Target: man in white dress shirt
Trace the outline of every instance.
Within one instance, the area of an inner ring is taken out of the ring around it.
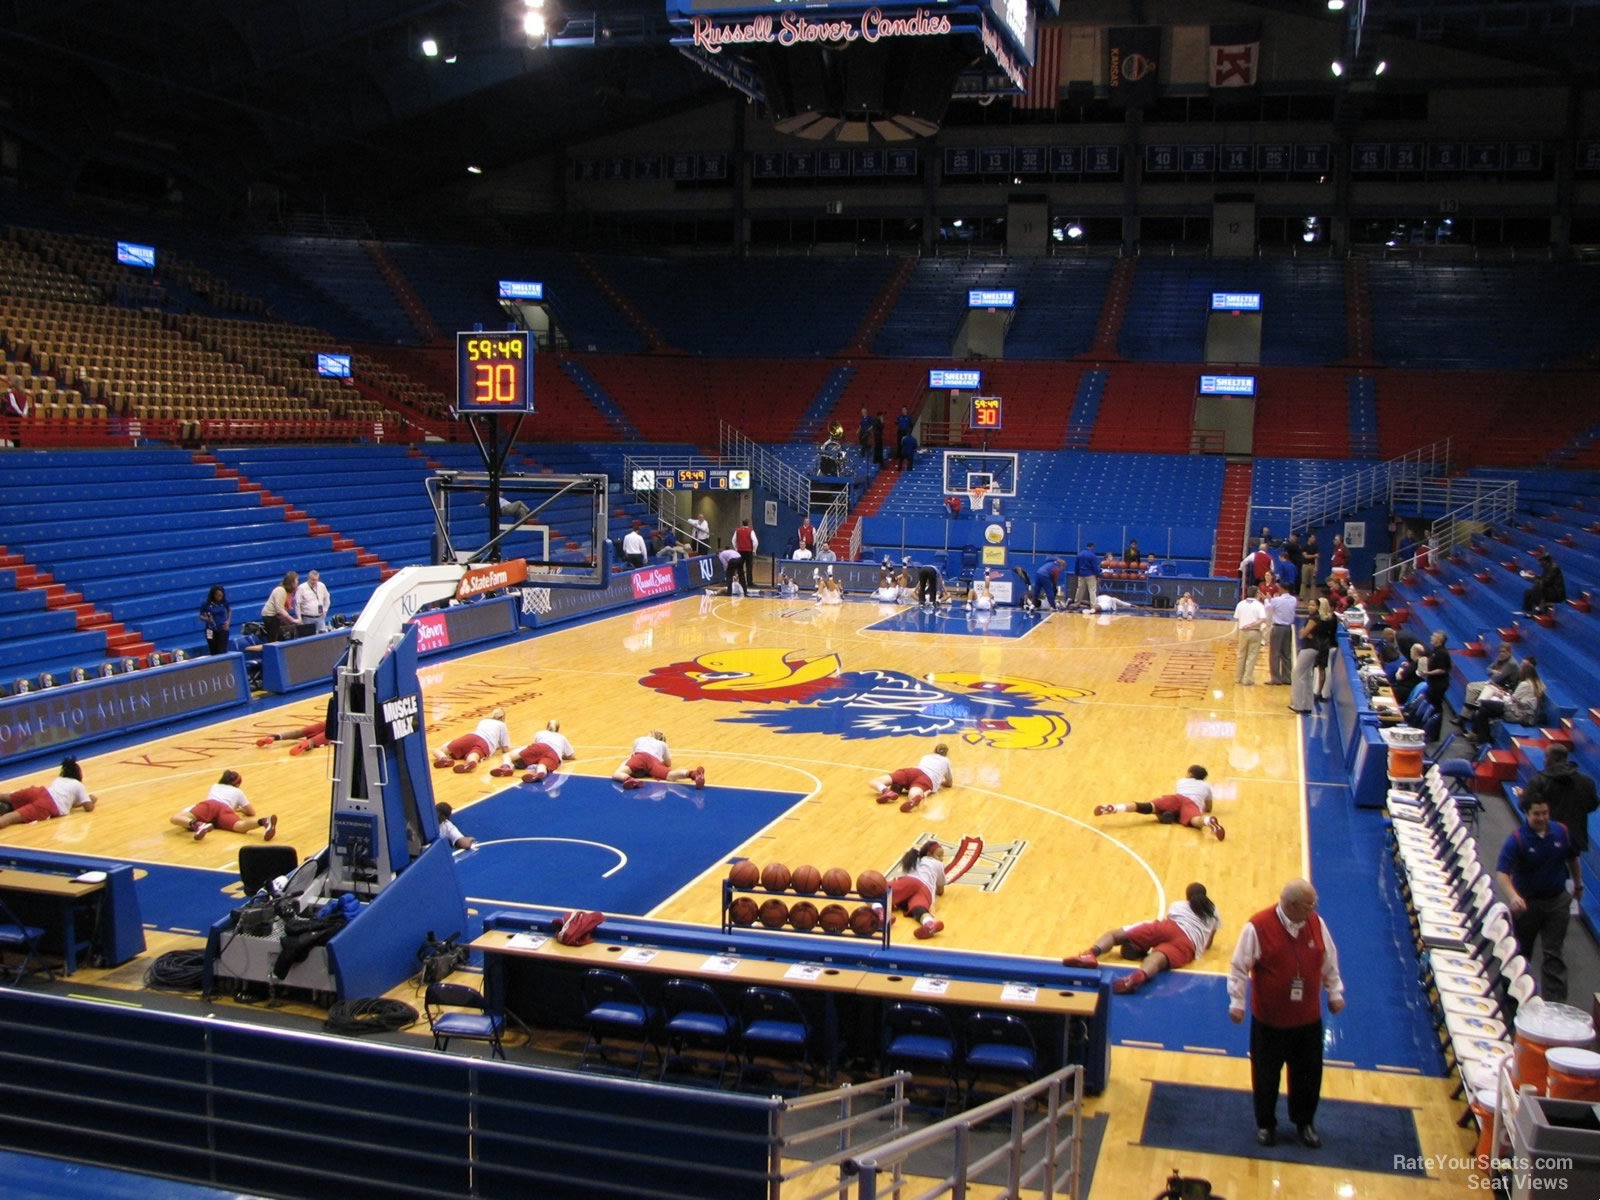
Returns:
[[[1253,686],[1255,666],[1269,618],[1265,605],[1260,601],[1258,588],[1250,587],[1246,597],[1237,604],[1234,615],[1238,641],[1238,655],[1236,682],[1239,686]]]
[[[311,569],[307,574],[305,581],[295,590],[294,607],[300,623],[315,623],[316,632],[320,633],[328,631],[331,598],[328,588],[322,583],[318,569]]]

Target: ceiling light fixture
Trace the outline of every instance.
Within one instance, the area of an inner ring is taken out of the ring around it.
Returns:
[[[439,46],[436,40],[431,37],[425,37],[421,40],[420,47],[421,51],[424,56],[430,58],[438,57],[439,51]]]
[[[469,174],[474,175],[482,175],[483,173],[481,166],[475,165],[468,165],[466,169]]]
[[[1334,60],[1331,64],[1331,71],[1335,77],[1342,77],[1344,70],[1343,64],[1338,60]]]

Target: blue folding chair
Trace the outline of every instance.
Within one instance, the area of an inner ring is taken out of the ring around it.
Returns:
[[[38,946],[45,933],[43,928],[24,924],[1,899],[0,902],[0,947],[18,950],[22,957],[11,983],[19,983],[29,971],[31,966],[43,967],[49,979],[54,980],[54,971],[47,965],[38,960]]]
[[[663,991],[664,1033],[665,1046],[658,1078],[666,1079],[670,1061],[688,1059],[687,1051],[692,1048],[706,1049],[720,1052],[721,1058],[718,1068],[717,1085],[722,1086],[733,1055],[738,1025],[712,987],[701,981],[674,979],[667,983]]]
[[[763,1056],[788,1065],[796,1071],[795,1092],[802,1090],[808,1074],[815,1075],[811,1057],[811,1029],[804,1012],[792,993],[780,988],[750,987],[741,996],[741,1063],[735,1087],[742,1087],[745,1078],[754,1068],[756,1056]]]
[[[964,1060],[966,1081],[964,1103],[968,1108],[972,1105],[975,1086],[980,1076],[1002,1076],[1015,1079],[1017,1086],[1032,1081],[1037,1075],[1038,1060],[1035,1039],[1025,1022],[1015,1015],[980,1011],[972,1015],[965,1025],[966,1047]]]
[[[488,1003],[479,991],[467,985],[439,982],[428,984],[424,999],[424,1012],[434,1038],[434,1049],[446,1052],[450,1040],[475,1040],[489,1043],[492,1056],[505,1061],[502,1039],[505,1023],[504,1014],[490,1011]],[[465,1008],[472,1011],[448,1011]]]
[[[633,980],[620,972],[593,968],[584,976],[583,993],[588,1038],[580,1060],[579,1069],[586,1069],[592,1052],[597,1052],[602,1066],[609,1067],[604,1039],[612,1037],[636,1041],[638,1047],[630,1073],[636,1077],[641,1071],[647,1049],[653,1044],[658,1011],[646,1003]]]
[[[904,1069],[914,1076],[919,1073],[940,1075],[944,1082],[941,1108],[948,1109],[952,1093],[959,1091],[958,1068],[961,1051],[946,1013],[929,1005],[897,1003],[887,1009],[884,1019],[883,1067],[886,1073]]]

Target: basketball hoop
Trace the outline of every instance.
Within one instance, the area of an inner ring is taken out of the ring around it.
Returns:
[[[970,511],[975,515],[981,515],[984,510],[984,504],[990,489],[984,486],[979,486],[968,489]]]

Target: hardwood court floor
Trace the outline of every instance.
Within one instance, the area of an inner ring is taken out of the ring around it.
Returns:
[[[810,602],[700,595],[592,622],[422,668],[430,746],[459,734],[499,704],[519,745],[554,716],[577,748],[576,774],[607,776],[640,733],[664,730],[679,766],[705,765],[709,787],[791,791],[802,799],[734,852],[764,862],[885,870],[920,838],[982,837],[987,857],[938,904],[942,947],[1056,958],[1082,949],[1103,929],[1160,915],[1193,879],[1205,881],[1226,923],[1217,947],[1183,974],[1223,974],[1239,921],[1272,901],[1284,881],[1309,871],[1301,722],[1287,711],[1287,688],[1267,687],[1264,658],[1254,688],[1235,687],[1232,625],[1147,617],[997,614],[985,631],[962,617],[900,616],[898,628],[877,628],[897,610],[864,602],[823,609]],[[309,854],[326,842],[329,754],[290,757],[287,742],[258,750],[257,736],[322,719],[321,697],[83,759],[87,786],[103,800],[97,812],[4,832],[9,843],[204,868],[232,887],[241,837],[217,830],[199,844],[166,821],[175,810],[200,799],[226,766],[238,769],[259,811],[279,814],[281,839]],[[1462,1195],[1466,1175],[1439,1169],[1431,1182],[1219,1158],[1205,1161],[1136,1146],[1149,1078],[1247,1087],[1248,1064],[1185,1032],[1192,1017],[1160,985],[1114,1009],[1113,1041],[1136,1038],[1121,1013],[1172,1027],[1171,1047],[1200,1043],[1199,1054],[1117,1046],[1112,1085],[1094,1107],[1113,1113],[1093,1194],[1115,1198],[1155,1195],[1174,1163],[1209,1177],[1228,1198]],[[1438,1078],[1331,1068],[1326,1094],[1416,1106],[1425,1155],[1459,1156],[1471,1149]],[[1093,818],[1096,803],[1147,799],[1168,791],[1191,762],[1208,767],[1227,841],[1134,815]],[[875,803],[866,781],[916,759],[947,741],[957,784],[909,814]],[[726,861],[718,858],[649,915],[715,924]],[[473,775],[433,774],[437,797],[451,802],[470,833],[471,805],[506,786],[482,770]],[[1380,1015],[1382,1002],[1359,997],[1360,930],[1337,930],[1355,1005]],[[0,781],[0,790],[49,776],[41,767]]]

